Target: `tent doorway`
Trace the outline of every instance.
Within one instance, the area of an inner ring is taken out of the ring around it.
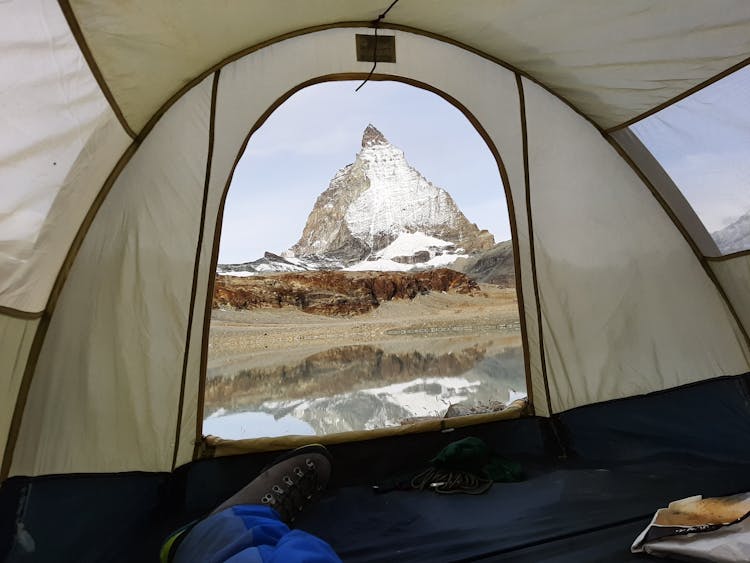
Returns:
[[[447,417],[498,413],[527,394],[511,235],[501,163],[460,106],[429,90],[394,80],[374,81],[355,94],[356,81],[323,82],[294,92],[252,135],[235,167],[225,201],[212,304],[205,387],[204,434],[237,440],[295,434],[309,435],[403,427]]]

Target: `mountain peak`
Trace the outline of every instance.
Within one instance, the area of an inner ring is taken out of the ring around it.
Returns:
[[[346,266],[371,258],[377,259],[381,251],[402,237],[408,238],[418,233],[456,249],[461,248],[463,253],[488,249],[494,245],[494,236],[470,223],[447,192],[431,183],[407,162],[402,150],[393,145],[370,123],[363,133],[362,149],[356,156],[355,162],[337,172],[326,190],[320,194],[307,220],[301,237],[291,250],[296,257],[324,257],[341,262]],[[429,253],[440,251],[444,255],[444,248],[421,243]]]
[[[389,144],[388,141],[380,131],[375,127],[371,124],[369,124],[364,131],[361,144],[363,148],[370,146],[376,145]]]

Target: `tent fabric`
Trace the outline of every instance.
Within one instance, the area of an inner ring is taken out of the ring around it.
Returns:
[[[745,252],[723,259],[710,261],[709,265],[721,283],[736,311],[739,318],[745,327],[750,326],[750,293],[748,289],[750,285],[750,253]]]
[[[538,277],[545,333],[551,336],[545,343],[553,412],[559,412],[585,404],[650,392],[703,379],[708,373],[716,376],[746,372],[750,355],[746,341],[718,292],[687,243],[637,175],[592,126],[538,86],[525,80],[531,185]]]
[[[178,422],[178,434],[173,463],[173,467],[192,461],[195,450],[196,438],[200,438],[202,422],[202,389],[200,383],[200,375],[206,366],[202,363],[208,354],[206,342],[212,295],[205,289],[210,287],[213,236],[218,208],[215,203],[218,199],[216,192],[211,192],[211,182],[213,170],[216,120],[216,111],[218,99],[219,73],[206,80],[211,82],[211,94],[206,171],[203,188],[202,213],[196,222],[199,229],[194,258],[193,283],[191,302],[192,309],[188,311],[189,338],[183,360],[184,364],[181,397],[182,410]]]
[[[718,465],[729,463],[750,464],[750,419],[748,415],[748,375],[737,377],[733,376],[700,382],[675,389],[578,408],[559,415],[557,419],[564,431],[567,453],[570,457],[596,462],[626,463],[663,456],[699,456]]]
[[[13,461],[12,473],[30,475],[89,471],[170,470],[172,466],[192,277],[205,178],[212,83],[209,78],[183,98],[145,140],[121,174],[96,217],[61,294],[45,340],[29,395]],[[143,281],[142,272],[154,273]]]
[[[532,228],[533,220],[529,206],[530,198],[528,140],[525,100],[522,78],[516,77],[519,100],[520,139],[524,170],[523,178],[514,177],[508,180],[513,202],[514,212],[517,227],[515,237],[517,244],[517,276],[521,280],[519,296],[519,313],[524,315],[524,334],[527,345],[528,356],[526,360],[529,379],[527,385],[534,412],[541,416],[548,416],[552,413],[547,389],[548,385],[545,371],[540,309],[538,295],[538,282],[535,272],[535,261],[531,258],[534,249]]]
[[[719,256],[720,252],[715,242],[693,208],[669,175],[654,156],[645,146],[631,128],[625,128],[614,132],[612,137],[645,176],[661,198],[667,203],[669,209],[675,216],[679,226],[685,229],[689,236],[700,252],[702,256],[714,257]]]
[[[21,319],[0,315],[0,373],[8,375],[0,380],[0,451],[4,451],[15,406],[16,401],[36,329],[39,323],[39,319]]]
[[[412,0],[398,3],[389,13],[386,22],[424,29],[471,46],[520,68],[568,99],[604,128],[615,126],[645,112],[747,59],[750,51],[750,7],[741,0],[725,0],[709,3],[699,0],[645,1],[592,4],[589,0],[514,2],[475,0],[458,3],[446,1]],[[243,49],[303,28],[341,22],[372,22],[387,6],[388,2],[332,0],[288,2],[281,11],[273,0],[247,3],[225,3],[219,8],[197,0],[182,1],[178,11],[170,1],[141,0],[125,4],[82,0],[68,0],[86,42],[128,124],[138,133],[167,99],[204,70]]]
[[[124,132],[86,64],[75,40],[58,6],[42,0],[23,2],[5,2],[0,5],[0,48],[3,54],[0,71],[5,83],[0,89],[0,105],[3,125],[0,129],[0,161],[3,190],[0,200],[0,306],[27,312],[38,312],[44,309],[53,284],[75,234],[97,193],[130,140]]]
[[[1,378],[7,417],[0,421],[12,475],[138,470],[169,471],[194,459],[201,428],[201,377],[205,375],[206,333],[224,198],[234,166],[248,136],[292,92],[316,81],[362,78],[372,65],[354,60],[354,34],[372,32],[368,23],[385,7],[371,0],[355,3],[342,0],[294,1],[284,11],[270,1],[209,6],[199,0],[115,2],[63,0],[57,5],[35,0],[0,2],[0,28],[5,57],[0,99],[5,126],[0,134],[0,164],[7,195],[0,203],[0,334],[4,335]],[[747,371],[750,367],[746,257],[706,263],[707,246],[679,197],[655,197],[637,170],[640,162],[657,193],[672,188],[643,151],[632,168],[604,128],[622,125],[750,61],[750,5],[740,0],[635,2],[594,6],[585,0],[500,3],[484,0],[457,3],[415,0],[397,4],[387,18],[398,49],[397,63],[380,63],[374,80],[394,79],[433,90],[463,109],[495,152],[510,199],[530,398],[538,415],[547,416],[578,407]],[[7,434],[15,412],[19,433]],[[34,338],[41,350],[26,359]]]

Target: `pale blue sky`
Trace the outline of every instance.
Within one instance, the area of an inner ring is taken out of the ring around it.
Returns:
[[[461,112],[435,94],[397,82],[369,82],[358,93],[353,92],[359,82],[331,82],[312,86],[297,93],[279,107],[253,136],[235,172],[225,206],[219,263],[234,263],[258,259],[266,250],[278,253],[288,248],[297,241],[317,197],[327,186],[336,172],[353,161],[360,148],[362,134],[368,123],[372,123],[396,146],[404,150],[407,160],[430,181],[448,191],[468,218],[493,233],[497,241],[510,239],[507,206],[496,162],[483,140]]]
[[[447,190],[470,220],[493,233],[497,241],[510,239],[507,208],[496,163],[487,146],[461,112],[435,94],[397,82],[371,82],[355,94],[356,82],[333,82],[316,85],[298,92],[278,108],[251,139],[235,173],[226,203],[219,263],[242,262],[257,259],[267,250],[278,253],[296,243],[313,204],[337,171],[353,161],[359,149],[362,131],[371,122],[395,145],[404,150],[407,160],[434,184]],[[719,230],[750,210],[750,68],[743,69],[632,127],[673,178],[710,231]]]

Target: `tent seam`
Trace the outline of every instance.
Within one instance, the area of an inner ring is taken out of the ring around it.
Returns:
[[[0,315],[2,315],[14,318],[26,320],[30,320],[37,319],[43,316],[44,310],[36,312],[30,312],[10,307],[0,305]]]
[[[718,256],[706,256],[705,259],[710,262],[715,262],[728,261],[733,259],[742,257],[746,256],[750,256],[750,249],[738,251]]]
[[[172,472],[175,469],[180,445],[181,431],[188,363],[190,352],[190,345],[195,307],[198,280],[205,227],[206,211],[208,200],[214,145],[216,102],[220,71],[219,69],[214,73],[210,105],[207,156],[202,205],[195,256],[185,343],[179,399],[178,406],[172,464]]]
[[[638,399],[640,398],[658,396],[685,389],[695,388],[718,381],[731,380],[735,378],[750,379],[750,372],[742,372],[734,374],[715,376],[674,386],[643,393],[639,393],[623,397],[608,399],[602,401],[575,406],[564,410],[554,415],[559,418],[562,415],[593,407],[597,407],[605,405],[621,403]]]
[[[120,174],[137,150],[141,144],[134,140],[126,149],[118,160],[94,199],[77,232],[71,243],[59,270],[51,290],[44,310],[40,318],[29,352],[26,365],[19,388],[14,409],[9,428],[7,440],[0,469],[0,482],[4,481],[9,475],[17,440],[21,425],[26,404],[40,354],[52,316],[66,280],[90,227],[103,203]]]
[[[525,197],[529,242],[529,249],[533,287],[537,315],[539,347],[539,352],[547,406],[549,415],[553,415],[546,363],[542,319],[541,302],[537,274],[531,199],[528,141],[528,133],[526,115],[525,97],[521,75],[516,73],[516,82],[518,91],[520,110],[522,146],[524,169]],[[529,392],[531,388],[526,391]]]
[[[742,69],[746,66],[750,65],[750,56],[719,73],[660,104],[622,123],[606,129],[604,132],[608,134],[612,133],[630,126],[667,108],[694,94]]]
[[[136,139],[137,135],[128,123],[114,96],[108,86],[99,67],[98,66],[85,38],[82,31],[69,0],[58,0],[59,5],[74,38],[95,80],[99,86],[102,93],[105,97],[123,129],[132,139]]]

